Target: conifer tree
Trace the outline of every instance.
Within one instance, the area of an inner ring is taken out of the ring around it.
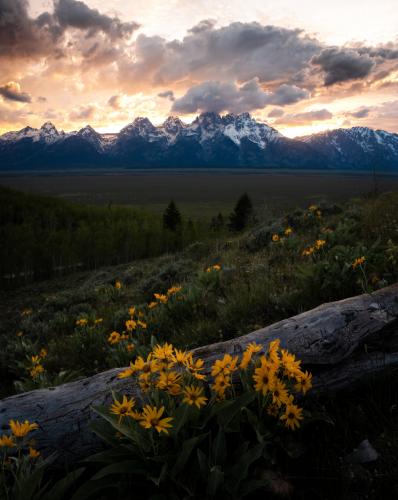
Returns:
[[[230,220],[229,225],[230,230],[235,231],[240,231],[244,229],[252,220],[254,215],[252,202],[247,193],[244,193],[238,200],[235,206],[234,211],[230,214],[229,219]]]
[[[163,215],[163,226],[167,229],[172,231],[176,231],[181,225],[181,215],[174,201],[171,200]]]

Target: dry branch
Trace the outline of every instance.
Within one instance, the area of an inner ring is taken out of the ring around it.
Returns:
[[[203,358],[207,372],[215,359],[226,353],[239,354],[244,350],[247,344],[254,341],[266,347],[271,339],[279,338],[283,347],[296,354],[314,373],[314,393],[318,394],[340,390],[349,387],[368,378],[381,374],[398,366],[398,341],[398,283],[376,292],[322,305],[314,309],[232,340],[202,347],[193,351],[195,356]],[[89,421],[95,417],[91,406],[110,403],[112,390],[127,393],[139,398],[139,391],[130,379],[120,380],[116,377],[121,369],[113,369],[88,378],[53,388],[38,390],[10,397],[0,401],[0,426],[5,430],[9,419],[28,419],[39,423],[41,429],[35,433],[38,445],[44,455],[56,451],[62,458],[75,459],[87,456],[99,448],[98,440],[89,429]]]

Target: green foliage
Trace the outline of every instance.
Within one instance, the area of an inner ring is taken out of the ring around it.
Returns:
[[[79,205],[35,195],[21,193],[0,187],[0,201],[2,208],[0,219],[0,238],[3,243],[0,248],[0,283],[11,288],[29,282],[67,274],[85,269],[96,269],[105,265],[113,265],[138,259],[160,255],[165,252],[180,250],[194,241],[211,237],[206,221],[183,221],[173,201],[167,208],[163,219],[158,215],[147,211],[109,205],[108,207]]]

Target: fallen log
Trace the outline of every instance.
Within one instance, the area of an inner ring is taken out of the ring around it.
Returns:
[[[201,357],[205,362],[205,372],[208,373],[213,361],[226,353],[241,354],[249,342],[256,342],[266,347],[271,340],[279,337],[282,346],[295,354],[314,374],[313,394],[323,394],[340,390],[398,367],[398,283],[376,292],[322,305],[316,308],[235,339],[198,348],[193,351],[194,357]],[[140,398],[139,388],[129,379],[118,380],[117,376],[121,369],[113,369],[88,378],[52,388],[37,390],[13,396],[0,401],[0,429],[7,429],[9,419],[27,419],[38,423],[40,427],[34,436],[43,455],[57,452],[60,458],[71,461],[85,457],[98,450],[100,444],[97,437],[90,431],[89,422],[96,416],[92,409],[93,405],[110,404],[112,390]]]

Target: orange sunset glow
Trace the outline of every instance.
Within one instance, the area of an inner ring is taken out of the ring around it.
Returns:
[[[244,5],[236,0],[226,1],[147,0],[102,2],[98,0],[0,0],[0,133],[26,126],[38,127],[46,120],[67,131],[78,129],[88,123],[101,132],[116,132],[139,115],[147,117],[157,126],[170,115],[176,115],[188,123],[200,112],[213,111],[223,114],[249,112],[257,119],[273,126],[288,137],[300,136],[338,127],[366,126],[398,132],[398,43],[397,38],[398,12],[394,0],[361,0],[326,2],[282,0],[272,1],[248,0]]]

